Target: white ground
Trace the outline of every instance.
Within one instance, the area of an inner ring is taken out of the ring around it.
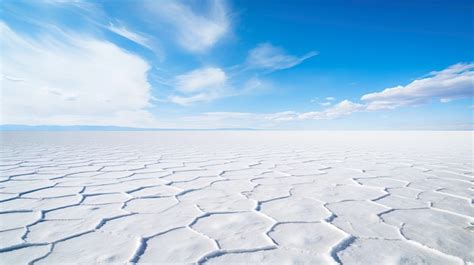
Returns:
[[[199,263],[222,264],[238,263],[297,264],[459,264],[474,262],[473,160],[473,132],[116,132],[88,133],[68,132],[36,133],[3,133],[0,166],[0,264],[130,263]]]

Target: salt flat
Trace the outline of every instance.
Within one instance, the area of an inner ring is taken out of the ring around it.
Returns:
[[[461,264],[474,262],[473,157],[473,132],[338,132],[244,131],[240,132],[210,131],[173,132],[2,132],[0,173],[0,264],[19,264],[188,263],[230,264],[234,263],[307,264]]]

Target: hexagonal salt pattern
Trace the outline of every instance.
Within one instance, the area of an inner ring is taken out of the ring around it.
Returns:
[[[316,132],[130,132],[4,133],[0,157],[0,264],[258,264],[454,264],[473,263],[473,180],[471,132],[348,132],[343,134]]]

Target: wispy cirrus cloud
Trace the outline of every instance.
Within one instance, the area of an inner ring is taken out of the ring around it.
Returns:
[[[2,48],[2,97],[8,100],[2,100],[1,116],[3,123],[42,124],[93,124],[126,125],[142,127],[155,122],[153,115],[146,110],[150,106],[151,94],[151,87],[147,80],[147,73],[150,68],[149,64],[138,56],[130,53],[107,41],[80,34],[65,34],[59,35],[45,34],[34,37],[28,37],[17,33],[4,23],[0,23]]]
[[[200,92],[206,90],[216,89],[223,86],[227,79],[227,75],[222,69],[214,67],[207,67],[203,68],[197,69],[185,74],[176,77],[177,81],[177,89],[182,92],[187,93]]]
[[[110,23],[107,27],[107,29],[108,29],[116,34],[128,39],[145,47],[150,48],[149,41],[150,41],[148,37],[147,37],[142,34],[137,33],[130,30],[124,26],[123,25]]]
[[[252,77],[241,80],[234,80],[221,68],[217,67],[205,66],[180,75],[176,76],[170,85],[174,89],[174,93],[168,97],[168,101],[184,106],[190,105],[198,103],[210,102],[221,98],[249,94],[268,89],[272,86],[271,83],[256,77]]]
[[[179,95],[171,95],[169,98],[170,101],[181,105],[187,105],[198,102],[207,102],[223,96],[228,92],[228,88],[226,82],[228,78],[225,72],[221,68],[213,67],[203,67],[178,76],[175,79],[175,88]]]
[[[334,119],[349,115],[355,112],[361,111],[365,109],[365,106],[361,104],[352,102],[348,100],[344,100],[333,106],[325,109],[321,111],[303,112],[290,111],[280,112],[272,114],[268,114],[265,118],[269,120],[280,122],[283,121],[293,121],[316,120],[323,120]]]
[[[42,0],[41,2],[42,4],[57,5],[70,5],[83,8],[89,8],[95,5],[92,2],[83,0]]]
[[[316,103],[324,107],[326,107],[331,106],[336,99],[335,97],[328,97],[324,98],[324,101],[320,101],[319,98],[314,98],[310,100],[310,103]]]
[[[278,128],[287,123],[302,122],[312,120],[327,120],[334,119],[349,115],[352,113],[363,109],[362,105],[348,101],[342,101],[334,106],[318,112],[304,112],[288,111],[272,113],[231,112],[207,112],[189,116],[182,117],[179,119],[181,123],[184,123],[193,128],[199,127],[204,128],[258,128],[262,129],[269,128]]]
[[[385,89],[380,92],[370,93],[362,96],[361,100],[365,102],[368,110],[393,109],[404,106],[417,105],[421,104],[437,99],[444,103],[457,99],[473,97],[474,89],[474,63],[458,63],[440,71],[433,71],[426,77],[418,79],[404,86],[400,85],[395,87]]]
[[[148,1],[146,6],[149,7],[150,11],[158,15],[157,19],[162,20],[167,23],[172,27],[176,41],[185,49],[191,52],[197,53],[201,53],[211,48],[229,32],[231,23],[225,1],[219,0],[206,1],[207,5],[203,4],[207,9],[198,11],[186,3],[178,1]]]
[[[283,48],[275,46],[270,43],[259,43],[254,49],[250,50],[247,57],[246,62],[247,67],[251,69],[259,69],[268,70],[272,71],[285,69],[293,67],[314,56],[315,56],[319,53],[315,51],[312,51],[300,57],[288,54],[287,54]]]

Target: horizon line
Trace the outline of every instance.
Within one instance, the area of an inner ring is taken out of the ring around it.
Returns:
[[[138,127],[121,126],[111,125],[33,125],[11,124],[0,124],[0,132],[34,132],[32,131],[41,132],[61,132],[68,131],[72,132],[77,131],[335,131],[333,132],[340,131],[474,131],[474,128],[456,128],[450,129],[442,128],[438,129],[428,128],[405,128],[407,129],[395,128],[353,129],[345,129],[341,128],[337,129],[301,129],[279,128],[252,128],[234,127],[212,128],[160,128]]]

